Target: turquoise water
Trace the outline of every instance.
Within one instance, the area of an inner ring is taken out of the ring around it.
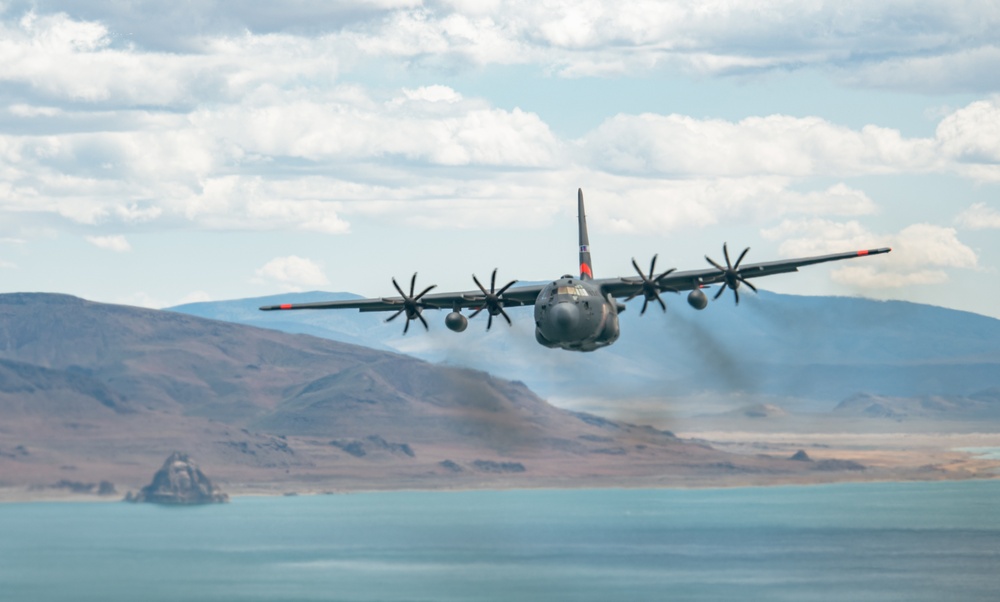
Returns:
[[[967,601],[999,599],[1000,578],[1000,481],[981,482],[868,484],[711,490],[578,490],[378,493],[307,497],[239,498],[227,505],[186,508],[125,504],[30,503],[0,505],[0,601],[337,600],[349,601],[612,600]]]

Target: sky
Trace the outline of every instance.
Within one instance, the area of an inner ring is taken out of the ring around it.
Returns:
[[[1000,10],[996,0],[746,0],[662,1],[538,0],[148,1],[80,2],[0,0],[0,292],[55,291],[98,301],[154,307],[312,290],[392,295],[391,277],[463,291],[498,267],[500,280],[542,281],[577,271],[576,189],[584,189],[596,277],[627,276],[658,253],[658,268],[702,269],[707,255],[721,262],[724,241],[736,253],[749,246],[748,262],[890,246],[892,254],[818,266],[756,282],[765,289],[792,294],[852,295],[926,303],[1000,317]]]

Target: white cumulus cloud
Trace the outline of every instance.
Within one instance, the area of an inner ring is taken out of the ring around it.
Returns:
[[[399,0],[276,3],[257,1],[166,4],[161,2],[95,3],[49,0],[38,4],[51,12],[20,15],[11,6],[0,40],[30,39],[34,47],[33,64],[60,74],[46,81],[32,74],[31,85],[80,98],[107,99],[108,93],[144,95],[159,92],[169,102],[184,98],[193,86],[206,85],[237,90],[254,76],[245,66],[258,59],[260,71],[272,69],[271,79],[319,73],[311,59],[321,55],[326,65],[370,67],[356,57],[384,59],[422,68],[454,69],[469,66],[534,64],[564,76],[636,74],[669,69],[708,75],[808,68],[824,69],[850,83],[919,91],[996,90],[1000,8],[989,0],[893,0],[881,3],[858,0],[755,0],[747,3],[728,0],[636,0],[625,3],[584,0],[437,1]],[[154,56],[163,78],[131,61],[121,48],[130,44]],[[181,68],[177,56],[201,54],[201,68]],[[222,52],[227,58],[219,61],[219,40],[247,58],[239,62],[237,52]],[[281,54],[286,60],[279,63],[259,62],[267,54]],[[123,86],[114,82],[112,66],[125,76]],[[146,92],[128,85],[138,80],[148,85]],[[91,82],[81,75],[80,67],[91,67]],[[0,57],[25,58],[23,54],[0,51]],[[77,53],[89,53],[85,61]]]
[[[778,250],[785,257],[810,256],[889,246],[893,252],[864,260],[865,264],[843,266],[833,271],[831,276],[836,282],[861,289],[877,289],[896,288],[916,284],[938,284],[948,281],[947,268],[974,269],[978,267],[978,256],[974,251],[959,240],[955,229],[931,224],[913,224],[894,234],[876,234],[856,221],[838,222],[822,219],[786,220],[774,228],[765,229],[761,234],[768,240],[783,240]]]
[[[480,100],[465,101],[453,90],[443,85],[416,90],[405,90],[400,99],[382,103],[355,87],[326,100],[322,95],[303,97],[295,93],[271,98],[249,98],[244,102],[220,108],[204,108],[190,116],[198,130],[240,157],[292,157],[317,162],[353,162],[371,160],[382,162],[410,161],[448,166],[483,165],[509,167],[541,167],[554,165],[560,153],[561,144],[545,123],[535,114],[518,109],[508,110],[492,108]]]
[[[628,74],[664,68],[710,74],[817,67],[828,69],[846,81],[924,91],[992,89],[983,81],[995,83],[996,28],[1000,27],[1000,12],[994,3],[977,0],[896,0],[891,2],[766,0],[733,3],[729,0],[711,0],[693,3],[682,0],[638,0],[622,4],[589,0],[566,0],[541,3],[527,0],[498,3],[443,2],[387,12],[380,20],[352,23],[345,28],[357,47],[369,55],[405,58],[417,64],[450,67],[462,62],[474,65],[536,63],[566,77]]]
[[[286,290],[298,291],[304,288],[323,286],[329,282],[320,265],[308,259],[292,255],[273,259],[255,271],[256,282],[277,285]]]
[[[117,252],[127,252],[131,251],[131,246],[124,235],[109,235],[107,236],[87,236],[86,241],[99,248]]]
[[[944,156],[954,161],[956,171],[977,179],[1000,182],[1000,97],[995,96],[988,100],[978,101],[954,112],[943,119],[936,129],[936,139]]]
[[[961,226],[966,228],[975,230],[988,229],[1000,229],[1000,211],[989,206],[985,203],[975,203],[956,217],[956,222]]]
[[[43,215],[80,224],[246,230],[285,229],[348,233],[350,215],[381,216],[428,228],[465,228],[493,212],[497,223],[516,223],[519,210],[543,218],[558,210],[562,192],[583,184],[614,203],[592,210],[621,231],[660,232],[680,227],[807,216],[848,218],[877,213],[876,201],[850,179],[858,176],[945,173],[980,181],[1000,181],[1000,100],[991,97],[944,115],[934,136],[912,137],[876,124],[854,129],[819,117],[766,114],[733,121],[676,114],[622,114],[609,118],[575,141],[559,137],[538,114],[516,108],[498,108],[485,99],[432,80],[396,89],[370,88],[340,79],[361,53],[412,58],[461,56],[480,63],[522,61],[566,67],[582,62],[629,68],[678,60],[676,52],[708,61],[765,65],[786,60],[756,46],[767,37],[819,54],[841,52],[834,43],[843,36],[881,48],[899,33],[869,25],[892,23],[893,11],[860,3],[848,14],[830,2],[761,1],[751,7],[719,0],[696,6],[681,2],[616,5],[581,0],[551,3],[454,2],[354,2],[344,11],[301,2],[283,19],[266,3],[247,4],[239,15],[226,15],[214,3],[186,8],[205,17],[198,29],[186,30],[178,11],[165,9],[163,26],[189,39],[164,52],[164,38],[127,41],[119,37],[128,10],[95,7],[77,18],[70,3],[48,3],[66,12],[0,13],[0,81],[16,97],[7,114],[32,125],[19,133],[0,132],[0,213]],[[907,4],[924,33],[940,28],[953,43],[980,35],[997,16],[984,6],[966,2],[970,17],[941,12],[944,5],[927,0]],[[791,26],[811,19],[839,25],[816,40]],[[904,48],[927,49],[936,36],[907,40]],[[312,14],[318,26],[301,30]]]
[[[582,144],[592,163],[617,172],[671,175],[696,174],[719,176],[737,176],[755,174],[770,174],[791,176],[876,174],[928,169],[934,167],[937,160],[933,152],[933,142],[928,139],[906,139],[896,130],[870,125],[856,131],[816,117],[799,118],[781,115],[748,118],[737,122],[714,119],[701,119],[680,115],[643,114],[639,115],[618,115],[606,121],[583,139]]]

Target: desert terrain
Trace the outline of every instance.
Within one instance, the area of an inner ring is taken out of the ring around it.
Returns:
[[[858,397],[834,415],[810,418],[769,407],[665,421],[622,411],[612,415],[556,407],[522,384],[472,369],[441,364],[311,336],[287,333],[168,312],[94,303],[62,295],[0,294],[0,501],[65,499],[118,500],[146,485],[167,456],[176,451],[188,454],[230,496],[334,493],[400,489],[660,487],[718,487],[854,481],[996,478],[1000,460],[969,449],[1000,447],[1000,436],[989,432],[990,422],[943,422],[927,411],[994,412],[995,390],[927,403],[909,398]],[[675,399],[652,400],[660,415],[672,408]]]

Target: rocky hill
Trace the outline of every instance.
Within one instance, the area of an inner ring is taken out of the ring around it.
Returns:
[[[122,490],[137,489],[174,449],[192,454],[229,492],[377,488],[517,485],[654,484],[795,478],[809,468],[786,459],[732,456],[661,431],[552,407],[523,385],[471,369],[437,365],[406,356],[303,335],[290,334],[163,311],[95,303],[68,296],[45,294],[0,294],[0,486],[109,481]]]
[[[213,503],[224,503],[229,501],[228,495],[217,488],[211,481],[187,455],[179,452],[174,452],[165,461],[162,467],[154,475],[150,484],[143,488],[136,494],[128,493],[125,500],[136,503],[155,503],[169,505],[193,505]]]

